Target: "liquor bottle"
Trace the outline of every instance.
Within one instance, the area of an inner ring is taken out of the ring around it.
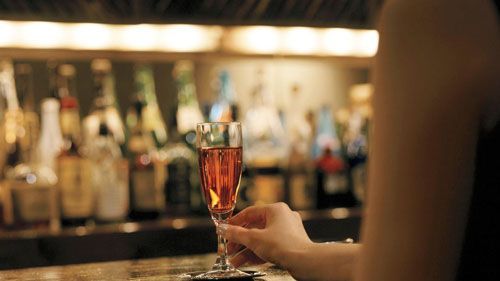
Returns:
[[[368,125],[367,121],[358,110],[354,109],[349,118],[344,136],[345,147],[346,154],[349,165],[349,170],[353,191],[358,201],[363,202],[364,200],[366,180],[366,166],[368,151],[368,142],[367,137]]]
[[[144,101],[143,113],[143,129],[152,136],[156,147],[159,148],[163,147],[166,143],[167,139],[167,130],[158,105],[156,97],[156,91],[152,66],[145,64],[140,64],[136,66],[135,75],[135,83],[136,97]]]
[[[313,156],[315,160],[316,172],[316,183],[317,187],[316,194],[316,207],[319,209],[334,207],[351,207],[356,204],[354,196],[349,185],[348,172],[348,167],[342,156],[340,143],[335,130],[333,118],[330,108],[323,106],[320,110],[318,119],[317,132],[314,142],[313,149]]]
[[[61,109],[60,110],[60,121],[63,140],[63,148],[57,158],[57,167],[58,185],[61,203],[61,220],[63,225],[83,225],[93,216],[93,199],[94,195],[91,182],[90,161],[80,152],[81,139],[80,120],[78,104],[75,91],[75,70],[74,66],[68,64],[58,65],[58,77]]]
[[[370,119],[372,114],[371,99],[373,92],[373,87],[369,84],[358,84],[351,86],[349,92],[350,108],[350,113],[346,119],[345,126],[345,133],[343,138],[346,148],[345,150],[350,170],[350,176],[353,191],[359,203],[363,203],[365,198],[366,188],[367,162],[369,143],[369,131]]]
[[[296,210],[301,209],[308,209],[313,207],[313,200],[314,196],[310,182],[311,168],[310,149],[312,142],[312,129],[306,118],[306,113],[299,108],[289,108],[287,115],[287,131],[290,143],[290,150],[288,160],[288,174],[287,178],[288,190],[288,199],[291,207]],[[300,103],[301,98],[300,87],[297,83],[292,86],[290,98],[289,99]]]
[[[114,76],[113,77],[111,62],[105,59],[94,59],[91,64],[93,77],[95,97],[89,115],[84,118],[84,139],[89,140],[98,135],[101,122],[101,113],[103,114],[104,122],[108,128],[111,135],[120,146],[123,155],[126,151],[126,136],[125,127],[122,119],[120,113],[116,99]]]
[[[42,119],[40,139],[36,149],[36,160],[27,156],[21,158],[28,159],[28,162],[18,161],[14,165],[15,159],[21,159],[14,153],[10,153],[8,164],[5,171],[5,180],[3,184],[4,190],[4,197],[7,207],[7,213],[5,217],[10,225],[15,228],[29,228],[48,227],[53,230],[57,230],[60,226],[59,221],[59,210],[57,196],[57,177],[53,170],[54,158],[61,144],[58,140],[57,135],[59,131],[59,104],[57,100],[49,98],[42,101]],[[20,146],[16,144],[15,149],[19,151]],[[15,93],[8,96],[15,97]]]
[[[107,60],[100,59],[92,61],[92,68],[94,79],[94,89],[96,93],[90,113],[84,120],[84,136],[83,155],[91,160],[92,185],[95,193],[95,204],[94,216],[97,221],[105,223],[124,220],[129,212],[129,165],[127,160],[124,156],[126,150],[125,139],[125,129],[117,107],[114,89],[114,79],[111,70],[111,63]]]
[[[203,118],[198,103],[193,75],[193,66],[192,62],[186,61],[178,61],[175,66],[173,74],[177,85],[178,95],[178,105],[171,132],[169,142],[163,151],[167,164],[167,181],[165,186],[166,202],[167,212],[174,214],[187,214],[190,210],[197,211],[206,210],[205,206],[202,210],[202,199],[196,167],[196,156],[194,151],[191,146],[196,137],[195,131],[197,123],[203,122]]]
[[[225,69],[219,73],[218,80],[217,88],[218,94],[218,99],[213,105],[210,111],[209,118],[210,122],[227,122],[236,121],[238,112],[237,107],[235,103],[235,91],[231,82],[229,73]]]
[[[125,220],[129,211],[128,167],[128,162],[123,160],[120,147],[111,133],[109,128],[105,121],[104,112],[100,114],[99,132],[86,147],[86,152],[91,162],[91,173],[92,185],[95,192],[95,209],[94,214],[96,222],[103,223],[116,222]]]
[[[249,204],[262,203],[272,203],[285,200],[285,180],[283,168],[286,164],[288,155],[288,141],[278,109],[273,102],[273,98],[268,89],[263,70],[259,70],[256,76],[257,80],[252,93],[252,102],[250,107],[245,114],[243,132],[245,136],[245,149],[244,158],[248,166],[248,173],[253,182],[251,190],[247,191],[250,200]]]
[[[144,112],[146,106],[142,96],[139,92],[135,94],[135,99],[127,114],[127,124],[130,134],[128,145],[128,149],[130,168],[130,196],[131,208],[129,216],[133,220],[152,219],[157,218],[164,207],[165,200],[163,190],[166,174],[164,165],[154,163],[159,162],[158,155],[154,142],[154,131],[147,131],[144,125],[145,123]],[[164,178],[159,182],[162,184],[158,184],[158,178]]]
[[[24,162],[28,163],[34,156],[37,141],[39,136],[40,126],[39,116],[35,110],[35,101],[33,89],[33,74],[31,65],[27,64],[17,64],[15,67],[15,73],[16,87],[23,113],[23,123],[24,135],[21,139],[21,148]]]

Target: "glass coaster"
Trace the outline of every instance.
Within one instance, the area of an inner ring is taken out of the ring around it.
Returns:
[[[241,270],[244,272],[250,275],[249,276],[233,277],[225,277],[213,279],[213,278],[208,279],[196,278],[195,277],[206,272],[203,271],[199,271],[186,273],[179,276],[179,277],[184,279],[187,280],[253,280],[253,278],[261,277],[267,275],[264,273],[259,271],[245,270]]]

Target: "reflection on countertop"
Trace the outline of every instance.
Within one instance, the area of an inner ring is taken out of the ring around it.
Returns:
[[[0,280],[18,280],[63,281],[118,280],[160,280],[164,281],[171,280],[182,280],[181,275],[187,273],[197,271],[204,271],[209,269],[215,259],[215,254],[208,254],[206,255],[184,256],[178,257],[149,259],[141,260],[108,262],[48,267],[38,268],[30,268],[18,270],[14,270],[0,271]],[[287,272],[272,265],[267,264],[250,269],[263,272],[267,275],[258,280],[294,280]]]

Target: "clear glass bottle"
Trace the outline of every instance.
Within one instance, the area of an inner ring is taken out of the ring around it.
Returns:
[[[92,183],[95,193],[95,207],[94,216],[96,221],[100,223],[116,222],[125,220],[129,211],[128,168],[128,162],[123,160],[120,148],[105,122],[104,113],[100,117],[99,131],[98,135],[93,138],[91,143],[87,143],[86,152],[91,162],[91,167]]]
[[[129,165],[127,160],[124,156],[126,151],[125,130],[117,105],[114,87],[114,79],[111,70],[111,64],[109,60],[97,59],[92,61],[92,67],[94,82],[94,90],[96,94],[90,113],[84,120],[84,139],[83,154],[91,160],[92,185],[95,193],[95,204],[94,217],[99,222],[112,222],[125,220],[129,210]]]
[[[84,140],[91,139],[99,134],[99,129],[101,122],[101,112],[105,123],[109,130],[109,132],[119,145],[124,155],[126,151],[126,133],[124,123],[121,117],[116,98],[114,77],[112,71],[112,66],[110,61],[106,59],[94,59],[91,64],[93,76],[94,88],[95,96],[89,115],[85,117],[83,122],[84,126]]]
[[[280,114],[273,101],[273,97],[269,91],[266,79],[267,78],[262,69],[259,69],[256,76],[257,80],[252,93],[252,102],[245,115],[244,122],[244,130],[245,148],[244,159],[247,165],[247,172],[251,179],[252,184],[246,193],[248,194],[249,204],[272,203],[285,200],[285,180],[283,168],[286,166],[288,154],[288,141]]]
[[[287,160],[288,150],[288,139],[285,133],[285,130],[281,121],[279,112],[273,103],[265,81],[263,71],[259,70],[257,74],[257,82],[253,90],[252,103],[245,116],[245,135],[246,142],[245,159],[250,166],[259,167],[274,167],[282,165]]]
[[[59,179],[58,184],[61,202],[61,219],[63,225],[85,225],[88,220],[92,217],[94,208],[93,204],[94,194],[91,179],[92,178],[90,160],[83,156],[80,150],[81,140],[80,119],[78,103],[76,96],[75,78],[76,72],[74,66],[68,64],[58,65],[58,77],[61,109],[60,110],[60,118],[61,130],[63,138],[63,148],[57,158],[57,175]]]
[[[178,95],[178,101],[177,110],[174,120],[168,144],[162,152],[167,162],[167,173],[168,175],[165,187],[166,201],[167,212],[173,214],[186,214],[191,211],[195,211],[206,209],[202,204],[202,199],[197,172],[196,155],[192,147],[196,138],[195,128],[197,123],[203,122],[202,114],[199,108],[193,74],[193,64],[189,61],[180,61],[176,63],[173,73],[177,85]]]

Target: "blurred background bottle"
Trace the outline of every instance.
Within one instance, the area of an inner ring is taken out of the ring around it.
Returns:
[[[259,68],[256,75],[256,81],[251,93],[252,99],[243,121],[244,146],[244,157],[247,167],[246,173],[251,180],[247,188],[242,190],[243,198],[249,199],[247,204],[260,204],[284,201],[286,196],[286,191],[285,180],[283,176],[286,166],[289,148],[288,147],[288,138],[286,134],[282,117],[273,100],[273,96],[269,91],[266,75],[263,70]]]
[[[81,137],[79,107],[76,92],[75,82],[76,72],[74,66],[67,64],[58,65],[57,75],[58,89],[61,104],[60,115],[61,132],[63,139],[63,147],[57,158],[57,173],[59,180],[58,184],[61,202],[61,217],[63,225],[85,225],[88,220],[93,216],[94,205],[94,194],[91,179],[92,177],[90,163],[89,159],[82,154],[81,147],[82,135]]]
[[[111,64],[109,60],[97,59],[92,61],[92,66],[95,96],[90,113],[84,120],[85,136],[85,153],[91,161],[92,186],[95,192],[95,204],[94,217],[99,222],[125,221],[129,211],[129,165],[127,160],[124,156],[126,151],[126,139],[125,128],[118,109],[116,101],[113,76],[111,70]]]
[[[287,176],[288,186],[288,200],[292,208],[298,210],[309,209],[313,207],[314,201],[314,196],[313,185],[311,179],[312,170],[311,159],[311,146],[313,138],[313,130],[306,118],[306,112],[298,109],[293,106],[287,111],[287,134],[290,144],[289,151]],[[291,88],[289,100],[296,102],[301,102],[301,89],[299,85],[294,83]]]
[[[15,83],[19,99],[23,112],[23,122],[24,136],[21,140],[21,146],[24,156],[33,157],[35,152],[36,144],[38,140],[40,131],[40,122],[39,117],[36,111],[36,106],[33,85],[33,73],[31,65],[22,63],[22,64],[15,64]],[[23,159],[27,162],[28,162],[28,159]]]
[[[167,212],[174,214],[186,214],[192,211],[204,210],[207,206],[202,206],[202,199],[197,170],[196,155],[194,150],[196,137],[195,129],[197,123],[203,122],[203,117],[199,107],[193,73],[194,69],[193,63],[189,61],[178,61],[174,67],[173,74],[177,88],[177,109],[170,135],[171,136],[168,144],[163,151],[167,162],[167,166],[168,178],[165,186],[166,202]]]
[[[157,104],[153,74],[151,67],[146,65],[137,65],[135,73],[135,93],[133,98],[133,102],[127,113],[126,123],[130,134],[128,142],[128,149],[130,168],[130,191],[131,205],[130,218],[138,220],[156,218],[164,211],[165,205],[164,186],[166,178],[166,169],[165,161],[161,156],[159,150],[165,145],[167,138],[166,128]]]
[[[316,174],[316,208],[320,209],[338,207],[351,207],[355,205],[356,201],[352,192],[350,185],[348,170],[348,166],[344,159],[340,140],[338,139],[331,110],[328,106],[323,106],[319,112],[317,130],[313,147],[313,156],[315,160]]]
[[[106,59],[94,59],[91,64],[95,97],[88,116],[84,120],[84,139],[91,139],[99,134],[99,128],[102,120],[108,128],[111,135],[119,145],[124,155],[126,151],[126,133],[124,123],[120,114],[116,98],[114,76],[112,72],[112,66],[110,61]]]

